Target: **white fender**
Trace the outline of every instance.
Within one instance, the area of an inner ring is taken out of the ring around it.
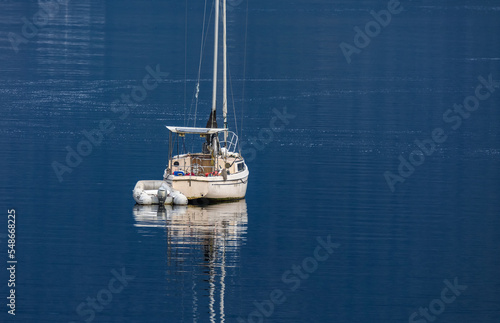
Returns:
[[[173,191],[171,195],[173,199],[173,203],[176,205],[186,205],[188,204],[188,200],[187,197],[180,192],[178,191]]]

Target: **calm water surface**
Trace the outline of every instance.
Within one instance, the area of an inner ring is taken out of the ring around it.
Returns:
[[[387,9],[387,1],[251,1],[248,5],[248,27],[245,50],[246,2],[228,1],[229,66],[238,127],[251,174],[246,200],[235,203],[167,208],[135,206],[131,192],[137,180],[161,178],[167,155],[167,125],[194,124],[193,95],[197,80],[204,2],[187,2],[182,2],[152,1],[71,1],[54,9],[46,27],[36,32],[14,51],[8,33],[23,34],[23,17],[31,20],[47,1],[0,1],[0,147],[2,151],[0,197],[4,218],[0,227],[0,255],[7,266],[7,209],[16,209],[16,316],[9,315],[4,303],[0,322],[473,322],[498,322],[500,311],[500,257],[500,88],[467,115],[452,111],[453,121],[443,121],[443,114],[475,93],[479,76],[500,80],[500,7],[497,1],[401,1],[402,10],[348,63],[339,46],[343,42],[354,45],[355,30],[374,19],[369,12]],[[99,129],[100,120],[109,120],[111,127],[97,147],[59,181],[52,167],[52,162],[66,163],[67,148],[76,150],[85,130]],[[212,27],[208,28],[202,69],[196,124],[207,122],[211,101]],[[112,104],[142,84],[148,66],[169,75],[138,104]],[[412,174],[395,182],[393,193],[384,177],[385,171],[399,176],[400,157],[410,161],[410,154],[416,163]],[[429,154],[411,154],[418,147],[415,141],[428,142],[435,128],[443,129],[446,141],[429,148]],[[282,131],[264,134],[274,116],[289,114]],[[2,300],[8,297],[8,271],[1,270],[0,281]],[[235,129],[233,108],[230,104],[229,126]],[[255,142],[260,134],[269,140]]]

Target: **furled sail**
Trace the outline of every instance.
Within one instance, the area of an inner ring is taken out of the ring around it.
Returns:
[[[206,125],[206,128],[218,128],[217,124],[216,111],[217,110],[212,110],[210,114],[209,118]]]

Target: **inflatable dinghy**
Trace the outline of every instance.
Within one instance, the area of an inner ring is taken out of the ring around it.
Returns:
[[[164,204],[187,205],[188,201],[187,197],[180,192],[172,188],[166,181],[158,180],[142,180],[138,181],[134,188],[133,193],[133,197],[136,202],[141,205]]]

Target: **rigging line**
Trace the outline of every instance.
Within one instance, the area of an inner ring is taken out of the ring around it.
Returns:
[[[242,139],[243,131],[244,109],[245,98],[246,70],[247,48],[248,23],[249,1],[247,0],[246,14],[245,31],[244,52],[243,73],[243,79],[242,94],[241,115],[240,136]],[[240,155],[241,153],[241,147],[240,149]]]
[[[191,112],[193,109],[193,105],[195,105],[194,123],[194,127],[196,127],[196,116],[198,109],[198,95],[200,90],[201,68],[203,57],[203,51],[206,46],[210,24],[212,20],[213,6],[208,20],[208,26],[206,32],[202,31],[201,38],[200,58],[200,62],[197,79],[196,86],[193,92],[193,96],[191,100],[191,105],[189,109],[188,124],[192,116]],[[205,1],[205,7],[203,21],[203,29],[205,29],[206,4],[206,0]]]
[[[197,100],[198,96],[199,86],[200,73],[198,71],[197,80],[197,81],[195,89],[191,99],[190,110],[189,108],[188,124],[190,120],[192,115],[191,113],[193,108],[193,106],[195,103],[195,97],[196,99],[196,103],[195,114],[196,116],[197,106]],[[206,0],[205,1],[204,12],[201,37],[200,52],[200,57],[199,70],[201,67],[201,63],[203,48],[203,41],[205,32],[204,31],[205,27],[206,13]]]
[[[211,10],[208,21],[206,25],[207,4],[207,0],[205,0],[204,9],[203,25],[201,38],[200,51],[200,58],[197,79],[196,87],[194,91],[189,112],[188,123],[191,117],[191,113],[193,106],[193,102],[195,105],[195,110],[193,120],[193,126],[196,127],[197,111],[199,102],[198,98],[200,86],[201,73],[201,69],[203,57],[203,53],[206,43],[208,37],[209,27],[210,26],[214,8],[213,4]],[[193,150],[194,141],[191,141],[192,145],[191,149]]]
[[[187,108],[187,38],[188,18],[188,2],[189,1],[185,0],[185,41],[184,64],[184,115],[184,126],[186,126]]]
[[[190,106],[187,124],[190,120],[192,115],[191,113],[196,99],[196,104],[198,103],[197,101],[198,97],[199,87],[200,75],[200,71],[198,71],[197,80],[196,86],[193,93]],[[199,70],[201,67],[202,55],[204,47],[204,37],[206,38],[205,28],[206,16],[206,6],[207,0],[205,0],[204,13],[203,23],[202,26],[203,26],[201,36],[200,53],[200,57]],[[197,110],[197,106],[196,105],[196,111]],[[209,22],[212,19],[210,18]]]
[[[230,67],[228,66],[229,81],[231,96],[233,108],[233,112],[235,124],[235,133],[238,134],[238,127],[237,123],[235,105],[234,94],[232,84],[232,80],[231,76]]]
[[[209,28],[207,24],[207,27],[205,32],[206,10],[207,4],[207,0],[205,0],[204,11],[203,25],[202,34],[201,44],[200,55],[199,65],[195,95],[195,110],[194,114],[193,127],[196,127],[196,122],[198,103],[199,102],[198,98],[200,82],[201,74],[201,70],[203,54],[204,49]],[[208,24],[210,24],[210,23],[212,16],[214,4],[210,13]]]

